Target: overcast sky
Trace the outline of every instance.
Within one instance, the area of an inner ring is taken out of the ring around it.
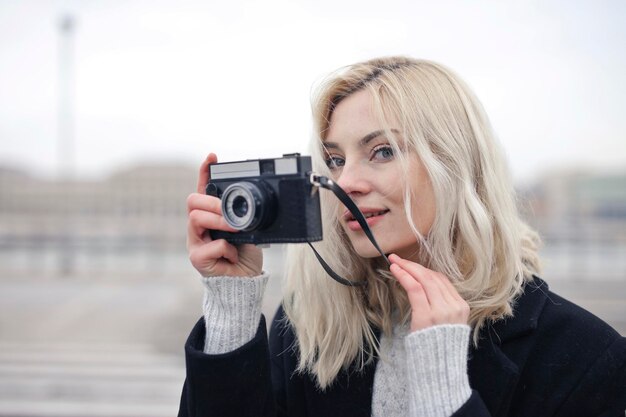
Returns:
[[[43,175],[55,175],[59,168],[57,122],[59,79],[59,17],[67,12],[75,17],[77,24],[74,38],[75,110],[75,173],[86,178],[141,161],[180,161],[198,164],[210,150],[225,160],[278,156],[293,151],[305,152],[310,134],[310,94],[312,86],[330,71],[350,63],[380,55],[402,54],[438,61],[452,68],[469,83],[482,101],[503,144],[517,182],[532,180],[537,174],[556,168],[578,166],[614,169],[626,166],[626,1],[386,1],[355,0],[173,1],[137,0],[112,1],[0,0],[0,164],[23,167]]]

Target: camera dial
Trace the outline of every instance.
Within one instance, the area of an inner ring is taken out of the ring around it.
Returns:
[[[222,195],[222,212],[225,219],[228,224],[235,229],[243,231],[253,231],[267,225],[271,219],[275,218],[275,201],[272,191],[267,187],[263,187],[262,184],[243,181],[230,184],[224,191]]]

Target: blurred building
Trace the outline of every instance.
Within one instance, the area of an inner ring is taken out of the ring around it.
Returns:
[[[610,241],[625,241],[626,237],[626,173],[601,175],[587,172],[572,171],[555,173],[543,177],[534,185],[523,191],[524,196],[527,201],[526,216],[541,232],[546,239],[558,241],[562,240],[577,241],[592,239],[600,239]]]
[[[523,210],[530,223],[539,231],[545,244],[544,255],[550,276],[583,279],[588,280],[599,279],[626,280],[626,173],[601,174],[576,171],[564,171],[546,175],[538,180],[534,185],[522,191]]]
[[[23,171],[0,167],[0,258],[0,271],[16,273],[27,270],[32,272],[36,262],[43,262],[42,271],[65,274],[115,268],[114,263],[106,264],[106,257],[134,253],[179,253],[185,251],[186,221],[186,196],[195,190],[197,171],[189,166],[164,164],[139,166],[120,171],[100,181],[59,181],[36,178]],[[31,263],[19,262],[21,257],[30,259]],[[21,255],[30,251],[35,257]],[[150,272],[150,268],[141,267],[146,272]]]

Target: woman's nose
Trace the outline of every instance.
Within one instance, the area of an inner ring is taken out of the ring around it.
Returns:
[[[363,169],[356,164],[347,164],[342,167],[339,177],[336,179],[336,183],[348,194],[367,194],[371,189],[370,181]]]

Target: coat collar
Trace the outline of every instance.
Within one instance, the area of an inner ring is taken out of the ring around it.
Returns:
[[[507,414],[514,390],[522,369],[534,344],[534,337],[524,337],[531,335],[537,328],[540,316],[548,296],[548,286],[546,282],[535,276],[535,280],[526,284],[523,293],[514,303],[514,316],[498,321],[486,327],[481,333],[478,348],[471,346],[469,354],[468,370],[471,387],[479,392],[485,404],[494,416],[502,416]]]
[[[499,344],[504,344],[509,341],[530,333],[537,328],[539,319],[548,296],[549,287],[547,283],[537,276],[533,276],[534,280],[525,284],[524,291],[522,295],[517,299],[514,305],[514,313],[513,317],[501,320],[493,324],[491,329],[499,338]]]

